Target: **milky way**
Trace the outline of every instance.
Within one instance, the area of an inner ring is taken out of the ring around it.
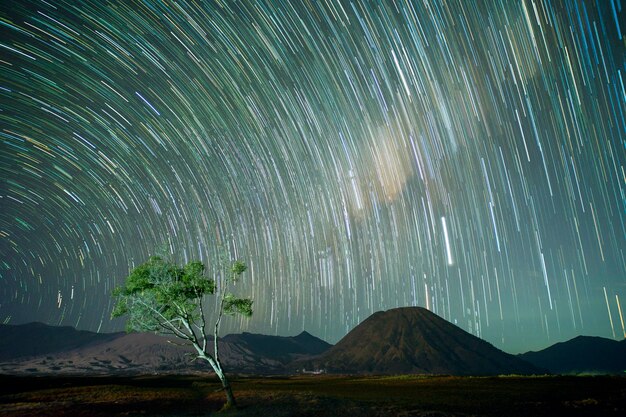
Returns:
[[[254,298],[255,313],[251,319],[231,319],[224,330],[293,335],[304,329],[333,343],[372,312],[398,306],[421,305],[509,352],[540,348],[582,333],[623,339],[626,296],[626,6],[621,0],[429,1],[269,1],[67,1],[3,0],[0,9],[0,320],[13,324],[35,320],[99,331],[121,330],[121,321],[110,321],[112,287],[121,284],[131,268],[163,249],[180,262],[197,258],[213,266],[218,242],[251,267],[237,293]]]

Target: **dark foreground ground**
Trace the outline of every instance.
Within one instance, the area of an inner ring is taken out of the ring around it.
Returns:
[[[428,377],[410,376],[388,377],[310,376],[271,378],[232,378],[234,390],[239,402],[239,408],[217,413],[223,403],[223,396],[215,379],[196,376],[85,377],[21,377],[0,375],[0,417],[83,416],[220,416],[228,417],[251,416],[272,417],[295,416],[418,416],[438,417],[463,416],[626,416],[626,377]]]

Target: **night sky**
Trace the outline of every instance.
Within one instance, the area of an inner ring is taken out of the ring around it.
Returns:
[[[236,292],[255,299],[252,319],[228,319],[223,331],[294,335],[305,329],[333,343],[374,311],[409,305],[423,306],[509,353],[542,348],[581,334],[623,339],[626,298],[626,5],[623,0],[488,0],[303,1],[7,0],[0,1],[0,322],[15,324],[34,321],[104,332],[122,330],[123,320],[110,321],[112,288],[122,284],[130,269],[162,250],[180,262],[199,259],[213,266],[218,242],[250,266]]]

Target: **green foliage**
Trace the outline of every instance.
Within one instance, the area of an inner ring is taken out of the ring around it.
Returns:
[[[240,314],[246,317],[250,317],[252,314],[252,300],[243,298],[237,298],[232,294],[228,293],[225,297],[224,302],[224,313],[230,315]]]
[[[231,271],[234,275],[235,276],[239,277],[241,274],[247,270],[247,266],[242,262],[238,260],[233,263],[233,264],[231,268]]]
[[[192,261],[183,266],[167,261],[158,256],[152,256],[144,263],[133,269],[123,285],[114,289],[113,296],[116,302],[111,317],[128,316],[127,331],[155,331],[164,332],[171,331],[172,326],[179,328],[192,325],[200,319],[200,306],[205,295],[215,294],[216,290],[215,280],[204,277],[205,267],[202,262]],[[229,315],[240,314],[249,317],[252,313],[252,301],[244,298],[237,298],[231,294],[225,294],[222,312]],[[231,273],[225,276],[225,285],[230,281],[235,282],[247,268],[243,262],[237,260],[227,269]]]

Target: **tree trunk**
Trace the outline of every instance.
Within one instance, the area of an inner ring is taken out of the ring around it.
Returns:
[[[236,401],[233,393],[230,384],[221,368],[221,366],[218,361],[214,369],[222,385],[224,391],[226,395],[227,403],[223,406],[222,411],[236,406]]]
[[[236,406],[236,401],[232,391],[232,389],[229,383],[224,379],[222,382],[223,388],[226,394],[227,399],[227,403],[225,404],[224,409],[228,409]]]

